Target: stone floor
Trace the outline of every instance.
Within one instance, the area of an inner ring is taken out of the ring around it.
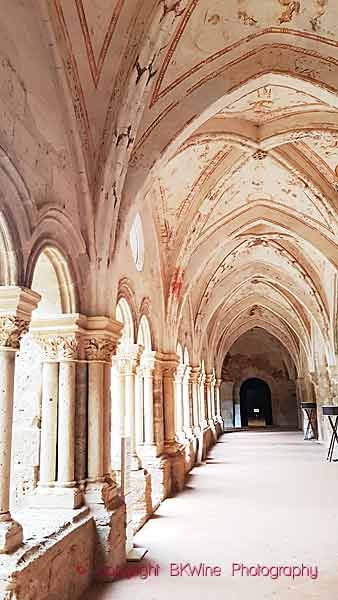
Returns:
[[[175,597],[187,600],[204,600],[214,594],[226,600],[303,599],[335,600],[338,596],[338,463],[327,464],[325,460],[326,449],[316,441],[303,441],[301,433],[256,431],[225,434],[213,449],[206,464],[194,469],[187,483],[186,490],[178,496],[164,502],[154,517],[137,535],[136,544],[148,547],[147,563],[160,565],[160,575],[141,580],[139,576],[108,584],[98,584],[84,600],[171,600]],[[169,575],[170,563],[188,563],[196,565],[200,563],[221,567],[223,576],[188,576],[174,577]],[[259,564],[269,567],[289,567],[277,580],[269,577],[232,575],[232,563],[250,566]],[[305,572],[303,577],[289,578],[290,568],[303,565],[318,567],[318,578],[311,579]]]

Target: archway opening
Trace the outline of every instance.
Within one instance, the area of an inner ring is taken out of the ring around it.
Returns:
[[[272,412],[271,393],[269,385],[261,379],[257,378],[252,378],[247,380],[241,385],[240,394],[240,401],[241,423],[242,427],[258,427],[273,426],[273,421]]]

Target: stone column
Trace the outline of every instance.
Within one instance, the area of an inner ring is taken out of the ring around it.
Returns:
[[[193,430],[196,435],[199,435],[201,429],[200,426],[200,412],[199,408],[200,402],[199,398],[200,388],[200,367],[193,367],[191,371],[190,379],[191,383],[192,396],[193,418]]]
[[[212,376],[209,374],[207,374],[205,379],[206,399],[206,409],[207,407],[206,416],[207,420],[209,424],[212,419],[212,403],[211,388]]]
[[[298,424],[299,428],[305,433],[308,424],[308,420],[305,411],[303,411],[301,407],[301,403],[307,401],[307,396],[305,382],[304,378],[297,378],[296,383],[297,408]]]
[[[165,441],[164,440],[165,451],[168,453],[177,452],[177,445],[175,437],[176,428],[175,401],[175,380],[177,369],[177,364],[175,360],[169,358],[167,364],[164,364],[163,373],[163,385],[164,407],[164,419]]]
[[[104,504],[113,506],[117,499],[117,486],[112,477],[111,465],[113,454],[111,450],[112,435],[110,430],[111,424],[115,419],[113,403],[118,399],[113,397],[114,386],[112,380],[112,392],[110,383],[111,377],[112,358],[115,351],[122,327],[118,322],[104,317],[88,317],[84,344],[86,361],[88,361],[88,464],[87,468],[88,474],[86,489],[86,502],[92,505]],[[116,447],[120,449],[120,437],[115,426],[114,431],[114,440]]]
[[[192,436],[191,401],[191,378],[190,380],[191,372],[191,367],[186,365],[185,375],[183,381],[183,417],[184,431],[187,438],[191,440]]]
[[[142,371],[139,365],[136,370],[135,391],[135,433],[136,447],[144,444],[144,385]]]
[[[86,430],[80,431],[79,426],[87,418],[86,409],[86,398],[84,407],[80,396],[83,392],[83,385],[78,392],[77,370],[81,356],[81,346],[80,341],[87,319],[84,315],[76,314],[62,314],[36,318],[32,321],[31,328],[34,339],[43,348],[42,387],[41,442],[40,459],[40,479],[36,491],[30,495],[30,502],[34,507],[61,508],[79,508],[84,500],[78,484],[77,474],[81,476],[83,486],[86,473],[83,468],[76,470],[76,451],[86,450]],[[77,418],[80,402],[85,414],[79,419]]]
[[[155,444],[154,425],[153,387],[154,383],[154,369],[149,364],[143,368],[144,394],[144,442],[146,446],[152,446]]]
[[[223,422],[221,411],[221,406],[220,389],[222,381],[222,379],[217,379],[216,382],[215,390],[216,398],[216,415],[218,423],[221,425],[221,429],[223,432],[224,427]]]
[[[210,386],[211,388],[211,417],[215,423],[216,420],[216,414],[215,395],[215,390],[216,380],[214,375],[212,375],[211,378]]]
[[[184,422],[184,409],[183,386],[183,382],[185,374],[186,367],[182,364],[178,366],[176,371],[175,382],[175,399],[176,421],[176,432],[177,440],[181,443],[185,443]]]
[[[199,380],[200,390],[200,426],[201,426],[203,430],[206,426],[207,421],[206,420],[206,390],[205,377],[205,373],[201,372],[201,375]]]
[[[28,290],[10,286],[2,286],[0,290],[0,554],[7,554],[16,550],[21,544],[23,540],[23,533],[21,525],[12,519],[10,511],[10,488],[13,412],[15,358],[16,352],[19,348],[21,338],[28,330],[32,312],[37,306],[40,296]]]
[[[78,508],[83,503],[83,498],[75,480],[75,428],[76,394],[76,361],[78,357],[79,345],[79,341],[77,335],[60,337],[59,366],[58,409],[58,432],[57,455],[57,481],[55,484],[59,505],[65,508]]]
[[[331,437],[331,432],[328,418],[323,416],[322,409],[323,405],[332,405],[332,397],[330,393],[330,384],[327,367],[324,365],[320,368],[319,373],[316,372],[312,374],[317,393],[317,412],[318,432],[319,440],[328,443]]]
[[[125,395],[124,400],[124,407],[125,423],[124,428],[125,434],[130,440],[130,466],[132,470],[138,470],[142,464],[137,454],[136,445],[136,375],[139,364],[142,347],[135,345],[130,346],[119,349],[118,357],[119,355],[122,372],[125,379],[124,384],[124,391]]]
[[[143,381],[144,430],[144,444],[141,450],[143,455],[150,457],[157,457],[162,454],[164,442],[163,437],[163,423],[164,419],[163,410],[163,368],[164,355],[153,352],[144,352],[141,357],[141,370]]]
[[[58,345],[58,338],[52,336],[43,338],[35,337],[35,341],[41,346],[43,351],[42,378],[42,401],[41,424],[40,455],[40,478],[38,484],[38,490],[44,492],[40,488],[47,488],[54,487],[56,479],[57,449],[57,432],[58,410],[58,386],[59,382]]]
[[[88,393],[88,476],[85,492],[86,504],[90,506],[93,516],[97,523],[95,539],[94,570],[118,568],[125,564],[126,556],[126,507],[123,498],[119,495],[115,478],[116,474],[111,470],[111,464],[114,453],[111,445],[113,442],[120,447],[119,419],[116,428],[114,411],[118,398],[117,377],[112,377],[112,361],[123,325],[115,320],[104,317],[88,317],[84,339],[84,346],[85,356],[88,363],[88,374],[89,380]]]
[[[121,467],[121,436],[124,435],[125,415],[125,392],[124,385],[125,381],[124,377],[121,373],[121,367],[119,358],[114,355],[112,362],[111,398],[111,458],[112,466],[114,470],[120,471]]]

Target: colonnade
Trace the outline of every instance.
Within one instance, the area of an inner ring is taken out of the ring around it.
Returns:
[[[42,392],[39,482],[29,499],[33,507],[71,509],[102,502],[102,490],[109,479],[110,499],[118,495],[118,481],[113,474],[121,468],[121,437],[130,441],[130,470],[135,471],[145,467],[150,461],[173,456],[176,460],[181,447],[209,427],[214,427],[220,419],[219,383],[213,374],[205,374],[200,368],[180,364],[176,354],[147,351],[139,344],[119,344],[122,323],[103,317],[89,317],[79,314],[68,314],[32,319],[32,313],[39,301],[39,296],[30,290],[2,287],[0,294],[0,553],[8,553],[19,547],[23,539],[22,527],[12,519],[10,511],[10,485],[15,357],[22,337],[28,330],[42,350]]]

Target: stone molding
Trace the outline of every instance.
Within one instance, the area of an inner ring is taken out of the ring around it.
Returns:
[[[84,347],[85,357],[88,362],[102,362],[111,363],[114,354],[116,349],[116,342],[113,340],[104,338],[98,336],[94,337],[86,338],[84,342]]]
[[[74,360],[90,362],[102,362],[110,364],[115,353],[122,326],[119,322],[103,317],[89,317],[77,313],[38,318],[34,321],[31,328],[33,337],[42,348],[44,355],[44,360],[62,361],[67,360]]]
[[[201,374],[201,370],[200,367],[196,366],[198,367],[191,367],[190,378],[190,382],[193,384],[199,385],[200,381]]]
[[[129,345],[119,345],[115,359],[115,365],[119,373],[125,375],[136,375],[137,369],[140,364],[140,360],[143,350],[143,346],[136,344],[131,344]]]
[[[23,320],[11,315],[5,316],[0,316],[0,347],[16,350],[20,348],[20,341],[23,335],[27,333],[29,329],[29,321]]]
[[[37,306],[40,299],[40,295],[28,289],[14,286],[0,286],[0,347],[16,350],[19,350],[21,337],[28,332],[32,313]]]

